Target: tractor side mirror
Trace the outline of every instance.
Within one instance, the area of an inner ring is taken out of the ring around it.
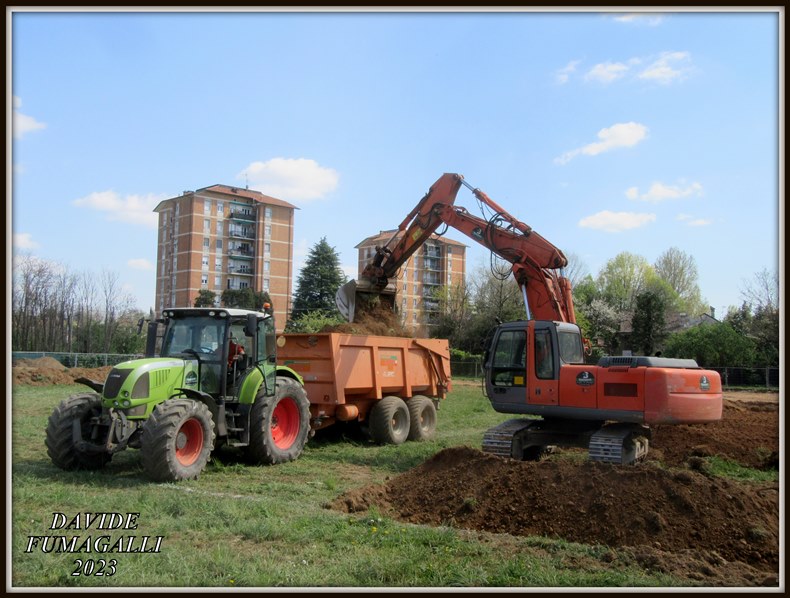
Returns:
[[[147,327],[147,331],[145,355],[147,357],[155,357],[156,349],[157,338],[158,328],[158,321],[150,321]]]
[[[256,333],[257,329],[257,315],[252,313],[247,315],[244,331],[245,336],[250,337],[254,337]]]

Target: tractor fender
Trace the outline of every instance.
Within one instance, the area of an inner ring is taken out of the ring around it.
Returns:
[[[242,404],[252,404],[263,386],[265,378],[260,366],[249,371],[241,383],[241,389],[239,393],[239,402]],[[292,379],[303,387],[303,378],[297,372],[290,368],[285,366],[275,366],[275,378],[280,377],[284,377]]]
[[[173,398],[182,395],[194,400],[204,403],[210,411],[215,424],[217,437],[223,437],[227,436],[227,427],[225,419],[225,407],[224,403],[219,403],[209,394],[198,390],[186,388],[175,388],[174,390],[178,392],[169,398]]]
[[[103,394],[103,388],[104,384],[85,377],[80,377],[75,379],[75,382],[85,385],[89,387],[93,390],[100,395]]]

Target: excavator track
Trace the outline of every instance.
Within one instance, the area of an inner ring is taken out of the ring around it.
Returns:
[[[590,437],[589,450],[590,460],[615,464],[631,464],[644,458],[647,454],[649,446],[649,430],[643,426],[624,424],[613,424],[601,428]]]
[[[535,420],[519,418],[508,420],[486,431],[483,438],[482,451],[489,454],[507,458],[514,458],[512,454],[513,439],[521,432],[535,423]]]

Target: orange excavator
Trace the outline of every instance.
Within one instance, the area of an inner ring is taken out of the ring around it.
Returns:
[[[650,425],[711,423],[722,419],[722,388],[719,373],[700,368],[694,360],[641,356],[605,356],[594,365],[585,363],[587,344],[576,324],[571,285],[561,272],[568,260],[558,248],[510,214],[480,190],[469,185],[460,174],[448,173],[441,176],[404,220],[384,246],[380,246],[359,277],[339,289],[335,300],[342,314],[353,322],[357,304],[372,297],[386,299],[394,308],[392,281],[401,267],[443,224],[458,230],[509,263],[524,300],[527,319],[501,324],[494,330],[484,358],[485,393],[496,412],[523,416],[506,421],[484,433],[482,449],[489,453],[521,460],[537,460],[558,446],[587,447],[591,460],[628,465],[645,457],[649,448]],[[467,186],[491,216],[483,219],[454,204],[461,186]]]

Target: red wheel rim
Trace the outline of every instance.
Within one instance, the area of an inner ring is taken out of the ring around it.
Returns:
[[[279,401],[272,414],[271,429],[272,438],[276,446],[280,449],[289,449],[298,436],[300,425],[300,420],[299,411],[296,402],[290,397],[286,397]]]
[[[198,458],[202,450],[204,442],[204,438],[203,427],[198,419],[192,418],[183,423],[178,432],[176,438],[176,457],[180,464],[184,466],[192,465]]]

